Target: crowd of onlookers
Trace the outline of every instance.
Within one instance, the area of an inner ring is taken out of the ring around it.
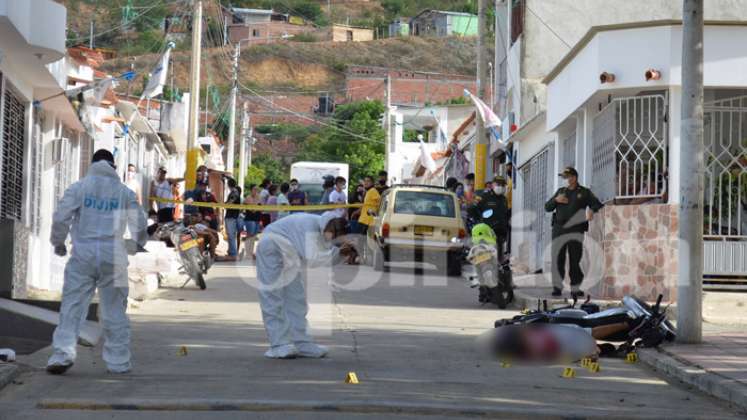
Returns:
[[[373,218],[367,210],[378,208],[381,193],[387,188],[387,172],[380,171],[377,178],[368,175],[358,182],[348,197],[348,182],[343,176],[326,176],[321,181],[323,190],[321,199],[314,202],[296,179],[278,184],[269,179],[264,179],[259,185],[251,184],[243,191],[234,178],[222,176],[217,183],[210,178],[208,168],[202,164],[196,171],[195,188],[181,193],[180,186],[186,179],[168,177],[167,168],[160,167],[150,186],[150,196],[159,200],[147,200],[149,213],[154,222],[150,229],[151,234],[156,230],[158,225],[179,220],[193,227],[202,238],[206,248],[212,256],[224,261],[234,261],[246,257],[253,258],[253,251],[257,236],[270,224],[295,212],[292,207],[321,204],[362,204],[365,208],[340,208],[332,211],[349,220],[351,233],[365,233]],[[220,198],[225,197],[224,203],[230,205],[288,206],[288,210],[248,210],[228,207],[223,210],[209,206],[198,206],[194,203],[219,203],[218,197],[212,191],[220,191]],[[125,182],[143,202],[135,166],[129,164]],[[216,248],[222,237],[227,243],[227,256],[216,257]]]

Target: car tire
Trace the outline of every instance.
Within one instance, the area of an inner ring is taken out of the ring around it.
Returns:
[[[452,252],[447,253],[446,266],[446,270],[447,276],[456,277],[461,276],[462,272],[462,267],[461,254]]]
[[[384,272],[388,271],[388,267],[384,264],[387,262],[383,249],[375,248],[373,251],[373,258],[372,256],[373,267],[375,271]]]

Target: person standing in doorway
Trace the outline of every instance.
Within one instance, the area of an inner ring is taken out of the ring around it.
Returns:
[[[561,296],[565,274],[566,255],[569,263],[569,272],[572,297],[583,297],[584,293],[580,287],[584,278],[584,274],[580,266],[583,250],[584,235],[594,214],[604,206],[588,188],[581,186],[578,182],[578,174],[574,167],[568,167],[558,175],[564,178],[566,186],[559,188],[555,193],[545,204],[545,211],[553,212],[552,221],[552,266],[553,296]]]
[[[129,188],[135,193],[137,198],[138,204],[142,205],[142,190],[140,182],[140,178],[137,172],[135,165],[131,164],[128,164],[127,171],[125,175],[125,185]]]

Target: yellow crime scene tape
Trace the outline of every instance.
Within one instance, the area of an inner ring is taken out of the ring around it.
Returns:
[[[158,197],[150,197],[151,201],[166,203],[179,204],[188,206],[214,208],[218,208],[236,210],[263,211],[318,211],[333,210],[343,208],[361,208],[363,204],[341,204],[319,205],[292,205],[258,205],[238,204],[199,202],[186,202],[182,200],[166,199]]]

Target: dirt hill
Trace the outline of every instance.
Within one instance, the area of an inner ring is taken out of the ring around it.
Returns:
[[[469,75],[474,74],[475,40],[468,38],[429,38],[409,37],[357,43],[339,43],[325,42],[313,43],[291,42],[280,44],[255,46],[242,51],[240,66],[240,79],[243,84],[261,88],[288,88],[298,90],[314,90],[338,88],[343,81],[346,68],[351,65],[367,65],[412,70]],[[230,73],[230,47],[206,49],[203,61],[202,80],[213,84],[224,90],[228,90]],[[153,66],[158,57],[154,54],[143,56],[110,60],[103,69],[116,75],[127,70],[132,62],[139,73],[147,73]],[[184,90],[188,85],[190,55],[185,52],[174,52],[175,85]],[[134,86],[140,86],[141,81],[136,81]]]

